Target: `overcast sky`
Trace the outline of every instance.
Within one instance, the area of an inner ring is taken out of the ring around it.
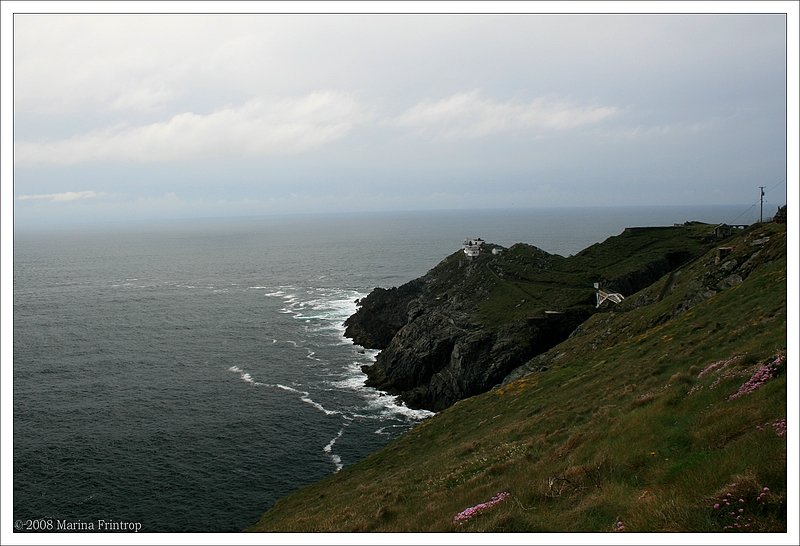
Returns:
[[[761,184],[783,193],[786,176],[786,19],[781,15],[14,15],[14,200],[16,225],[114,220],[331,211],[490,208],[588,205],[751,204]]]

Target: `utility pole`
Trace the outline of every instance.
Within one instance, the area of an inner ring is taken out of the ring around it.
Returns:
[[[761,209],[760,216],[760,223],[763,223],[763,198],[765,194],[764,193],[764,186],[759,186],[760,190],[760,211]]]

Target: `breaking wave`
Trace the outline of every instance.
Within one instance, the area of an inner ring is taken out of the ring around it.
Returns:
[[[343,426],[338,432],[336,436],[323,448],[323,452],[326,453],[334,464],[336,468],[335,472],[339,472],[343,467],[342,461],[340,456],[332,452],[333,447],[336,442],[344,433],[345,427]]]

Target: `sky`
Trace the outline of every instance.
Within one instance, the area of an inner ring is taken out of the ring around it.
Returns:
[[[770,189],[769,204],[786,203],[787,94],[786,17],[781,14],[444,14],[370,15],[346,14],[80,15],[15,14],[13,39],[14,147],[13,198],[15,227],[196,217],[356,211],[505,208],[601,205],[699,205],[756,203],[759,185]]]

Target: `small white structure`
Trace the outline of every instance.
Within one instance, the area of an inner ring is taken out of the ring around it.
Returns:
[[[494,255],[498,255],[502,253],[503,249],[498,247],[494,247],[496,248],[492,248],[492,254]]]
[[[484,242],[481,238],[474,239],[469,239],[465,240],[463,246],[463,250],[465,255],[471,258],[476,257],[480,254],[480,248]]]
[[[596,297],[597,301],[596,308],[598,308],[607,301],[614,302],[612,303],[617,304],[624,300],[624,296],[619,293],[614,293],[608,292],[601,290],[598,283],[594,283],[594,287],[596,290]]]

